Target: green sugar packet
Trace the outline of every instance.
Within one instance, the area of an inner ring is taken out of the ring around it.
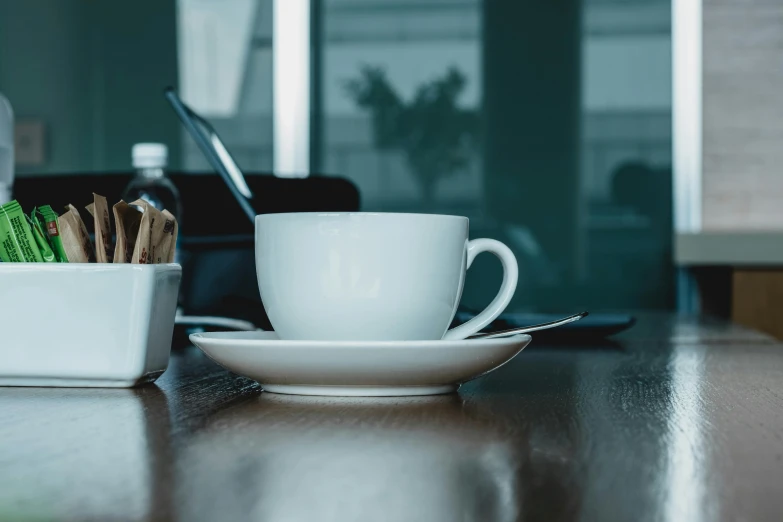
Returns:
[[[0,259],[6,262],[44,262],[38,248],[26,217],[17,201],[14,200],[0,207]]]
[[[65,263],[69,262],[60,236],[60,232],[58,220],[58,215],[48,204],[34,209],[33,214],[33,218],[38,224],[41,229],[46,232],[45,236],[49,242],[51,249],[55,255],[57,261]]]
[[[35,210],[34,210],[30,217],[26,216],[29,225],[33,236],[35,240],[42,258],[44,262],[58,262],[47,240],[47,235],[41,228],[37,221],[33,217]]]

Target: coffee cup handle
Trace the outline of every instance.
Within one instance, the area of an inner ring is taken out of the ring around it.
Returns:
[[[467,247],[467,268],[469,269],[477,255],[484,252],[492,253],[500,259],[503,269],[503,280],[499,291],[489,306],[476,316],[468,321],[446,332],[443,338],[445,340],[459,340],[464,339],[484,328],[497,318],[507,307],[515,292],[518,280],[518,268],[517,261],[512,251],[504,244],[495,240],[482,238],[469,241]]]

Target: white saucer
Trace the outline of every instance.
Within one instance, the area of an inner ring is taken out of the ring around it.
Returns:
[[[397,396],[442,394],[456,391],[461,384],[493,370],[509,361],[531,341],[529,334],[500,339],[444,341],[292,341],[280,340],[274,332],[238,332],[198,333],[190,335],[190,340],[216,362],[231,371],[259,382],[266,391],[274,393],[306,395],[357,396]]]

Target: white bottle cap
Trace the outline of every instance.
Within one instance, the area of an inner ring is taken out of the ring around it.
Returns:
[[[137,143],[132,148],[132,163],[134,168],[165,168],[167,165],[167,160],[168,150],[166,145],[159,143]]]

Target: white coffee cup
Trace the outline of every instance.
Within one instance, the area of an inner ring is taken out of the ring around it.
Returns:
[[[280,338],[288,340],[416,340],[463,339],[485,327],[505,309],[514,294],[518,277],[516,258],[506,245],[491,239],[468,240],[469,221],[466,217],[417,214],[371,213],[287,213],[256,216],[256,267],[261,298],[270,321]],[[467,270],[480,252],[491,252],[500,259],[505,274],[498,294],[486,309],[468,322],[447,331],[459,304]]]

